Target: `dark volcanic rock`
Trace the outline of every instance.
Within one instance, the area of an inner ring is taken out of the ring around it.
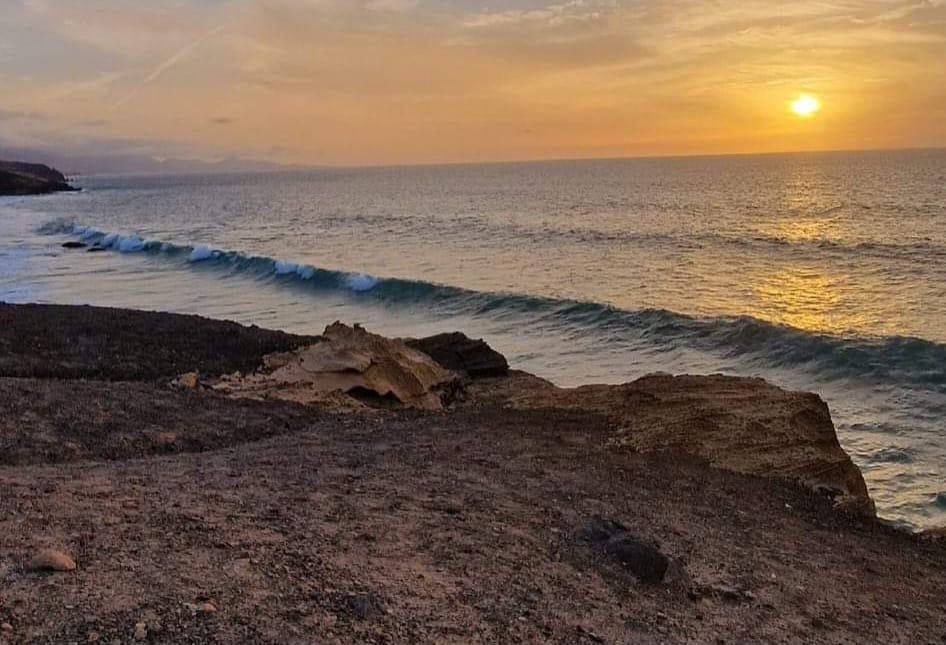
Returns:
[[[69,249],[78,249],[85,248],[88,246],[85,243],[76,241],[69,241],[60,245],[64,248]]]
[[[629,570],[641,581],[647,583],[663,583],[669,564],[669,559],[656,547],[643,541],[632,534],[622,524],[606,518],[593,517],[581,536],[591,545],[599,548],[619,561],[623,567]]]
[[[445,368],[455,371],[465,373],[472,377],[505,375],[508,371],[508,362],[504,356],[490,347],[486,342],[480,339],[474,340],[459,332],[440,334],[420,339],[405,339],[407,345],[428,355]]]
[[[45,165],[6,161],[0,161],[0,195],[23,195],[42,194],[61,191],[73,191],[79,190],[68,184],[64,176],[58,171]]]
[[[76,307],[53,305],[17,305],[0,303],[0,376],[52,378],[91,378],[107,380],[151,380],[175,377],[185,372],[196,371],[208,376],[256,370],[266,354],[287,351],[318,341],[317,337],[295,335],[246,326],[230,321],[214,321],[196,316],[82,306]]]

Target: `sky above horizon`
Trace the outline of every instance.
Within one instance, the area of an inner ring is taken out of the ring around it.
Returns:
[[[946,146],[946,0],[802,1],[732,0],[498,0],[489,3],[436,0],[190,0],[131,2],[126,0],[7,0],[0,22],[0,144],[83,154],[128,153],[210,158],[228,155],[304,164],[377,164]],[[819,98],[822,109],[808,119],[793,114],[788,106],[802,93]]]

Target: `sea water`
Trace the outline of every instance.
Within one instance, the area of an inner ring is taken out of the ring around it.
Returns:
[[[260,174],[80,177],[81,193],[0,200],[0,300],[94,304],[193,313],[315,334],[333,321],[360,322],[378,333],[415,336],[456,329],[485,339],[509,358],[511,364],[566,386],[595,382],[620,383],[654,371],[762,376],[784,387],[817,392],[829,402],[842,444],[863,471],[882,517],[917,528],[946,524],[946,150],[928,150],[316,170]],[[100,254],[61,248],[68,239],[108,246]]]

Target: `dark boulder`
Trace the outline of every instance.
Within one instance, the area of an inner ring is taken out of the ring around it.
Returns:
[[[670,562],[668,558],[655,546],[633,535],[626,527],[615,521],[595,516],[584,530],[581,537],[592,546],[601,550],[620,562],[623,567],[631,572],[642,582],[656,584],[664,581]]]
[[[68,241],[64,243],[63,242],[62,247],[68,249],[77,249],[86,248],[87,244],[82,242],[74,241]]]
[[[459,332],[439,334],[421,339],[404,339],[407,345],[426,354],[443,367],[458,372],[464,373],[471,377],[497,376],[507,374],[509,367],[506,358],[481,339],[474,340]]]

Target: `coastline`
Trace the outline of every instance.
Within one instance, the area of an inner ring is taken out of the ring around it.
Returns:
[[[271,353],[291,351],[318,340],[190,316],[94,308],[0,304],[0,405],[6,409],[0,468],[0,579],[6,584],[0,599],[1,642],[131,639],[142,622],[146,640],[211,642],[337,640],[472,642],[495,640],[583,642],[751,640],[779,642],[873,640],[896,642],[935,641],[946,635],[941,599],[946,591],[946,547],[890,528],[865,511],[863,478],[838,445],[826,406],[814,395],[788,393],[754,379],[656,376],[624,385],[561,389],[525,373],[464,379],[464,393],[445,412],[371,406],[362,412],[287,401],[236,399],[209,388],[172,386],[181,373],[198,372],[201,378],[251,372]],[[618,523],[665,556],[672,566],[660,584],[649,584],[586,536],[596,517]],[[69,551],[79,568],[69,574],[32,573],[24,564],[40,546]],[[212,603],[214,612],[193,611],[201,603]]]
[[[81,190],[71,185],[63,174],[47,165],[42,164],[0,160],[0,196],[18,196],[39,195],[60,192],[75,192]]]

